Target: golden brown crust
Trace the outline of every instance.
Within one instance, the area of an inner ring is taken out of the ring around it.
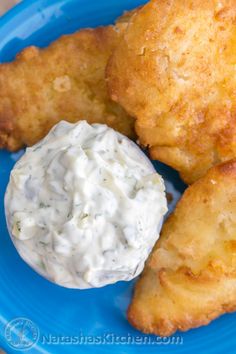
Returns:
[[[167,336],[178,330],[184,331],[207,324],[217,317],[227,312],[236,311],[236,160],[216,166],[209,170],[207,174],[187,189],[173,213],[165,223],[160,237],[147,263],[144,271],[136,286],[134,296],[128,311],[128,319],[132,325],[144,332]]]
[[[63,36],[45,49],[41,49],[34,47],[27,48],[19,54],[14,62],[0,65],[0,148],[6,148],[13,151],[25,145],[32,145],[45,136],[52,126],[62,119],[74,122],[84,119],[91,123],[105,123],[129,137],[134,138],[134,121],[120,106],[109,99],[105,81],[105,68],[108,58],[118,43],[121,36],[126,27],[129,16],[126,13],[125,18],[120,19],[116,26],[110,26],[93,29],[85,29],[71,35]]]
[[[234,158],[236,154],[236,78],[235,74],[236,40],[235,22],[236,18],[236,0],[169,0],[152,0],[137,13],[132,16],[126,32],[111,58],[107,70],[108,83],[110,94],[114,101],[119,102],[131,115],[137,117],[136,130],[142,144],[149,146],[152,158],[160,160],[178,170],[185,182],[191,183],[203,176],[210,167],[218,163]]]

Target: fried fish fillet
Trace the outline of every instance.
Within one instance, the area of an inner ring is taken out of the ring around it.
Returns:
[[[105,80],[105,68],[108,59],[126,28],[130,13],[126,13],[115,26],[111,26],[82,30],[74,34],[63,36],[45,49],[41,49],[34,47],[29,47],[19,54],[14,62],[0,65],[0,147],[14,151],[25,145],[32,145],[46,135],[52,126],[62,119],[72,122],[85,119],[90,123],[103,123],[134,139],[134,120],[117,104],[111,101],[108,95]]]
[[[131,324],[146,333],[153,333],[163,336],[169,336],[177,330],[185,330],[207,324],[220,315],[236,310],[236,159],[210,168],[207,174],[196,182],[186,190],[176,209],[164,225],[161,235],[146,265],[143,273],[136,286],[134,296],[128,311],[128,318]]]
[[[236,0],[152,0],[131,18],[128,28],[120,43],[116,48],[109,62],[107,69],[108,84],[111,97],[114,101],[118,102],[126,109],[128,113],[137,118],[136,129],[141,143],[150,147],[151,157],[167,164],[179,171],[184,181],[190,184],[205,174],[208,169],[218,163],[230,160],[236,156],[236,77],[235,73],[236,57]]]

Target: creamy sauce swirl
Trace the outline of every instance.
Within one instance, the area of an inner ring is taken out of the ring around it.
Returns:
[[[137,146],[127,138],[104,125],[97,124],[89,125],[84,121],[74,124],[62,121],[54,127],[44,139],[34,146],[29,148],[13,169],[5,197],[5,207],[8,227],[14,243],[22,258],[39,273],[54,282],[65,287],[80,288],[100,287],[121,280],[130,280],[139,274],[142,270],[146,259],[159,235],[159,229],[164,215],[167,211],[163,180],[155,171],[149,160]]]

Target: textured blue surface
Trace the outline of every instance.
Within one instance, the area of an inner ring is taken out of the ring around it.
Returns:
[[[0,346],[10,353],[15,351],[7,343],[4,337],[4,329],[7,322],[17,317],[26,317],[35,323],[39,329],[41,336],[46,334],[65,336],[81,335],[88,336],[103,336],[107,334],[120,335],[131,338],[138,336],[143,338],[142,334],[132,328],[125,319],[125,312],[130,299],[133,283],[122,282],[101,289],[80,291],[61,288],[43,279],[26,265],[20,258],[14,248],[8,235],[6,228],[3,205],[3,199],[10,171],[22,152],[13,155],[0,150]],[[111,23],[123,10],[127,10],[139,5],[144,1],[134,0],[101,0],[97,1],[89,0],[27,0],[0,19],[0,62],[12,60],[19,50],[31,44],[44,46],[62,34],[72,32],[79,28],[89,26],[93,27],[98,25]],[[172,344],[167,340],[157,345],[130,344],[84,345],[44,345],[39,342],[27,353],[80,353],[89,352],[104,353],[108,351],[115,353],[170,353],[174,351],[178,353],[236,353],[236,339],[234,331],[236,324],[236,315],[232,314],[221,317],[208,326],[181,334],[184,342],[180,345]],[[156,164],[157,170],[161,172],[165,178],[169,190],[174,191],[177,198],[184,188],[176,173],[160,164]],[[151,340],[155,340],[155,336],[150,336]]]

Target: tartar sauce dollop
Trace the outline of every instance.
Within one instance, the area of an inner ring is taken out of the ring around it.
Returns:
[[[27,150],[12,171],[5,197],[5,208],[8,227],[13,241],[20,255],[33,269],[53,282],[66,287],[83,289],[93,287],[100,287],[121,280],[130,280],[140,273],[153,246],[158,237],[163,217],[167,210],[163,179],[155,171],[150,161],[140,149],[132,141],[105,125],[96,124],[90,125],[84,121],[74,124],[62,121],[56,125],[42,141]]]

